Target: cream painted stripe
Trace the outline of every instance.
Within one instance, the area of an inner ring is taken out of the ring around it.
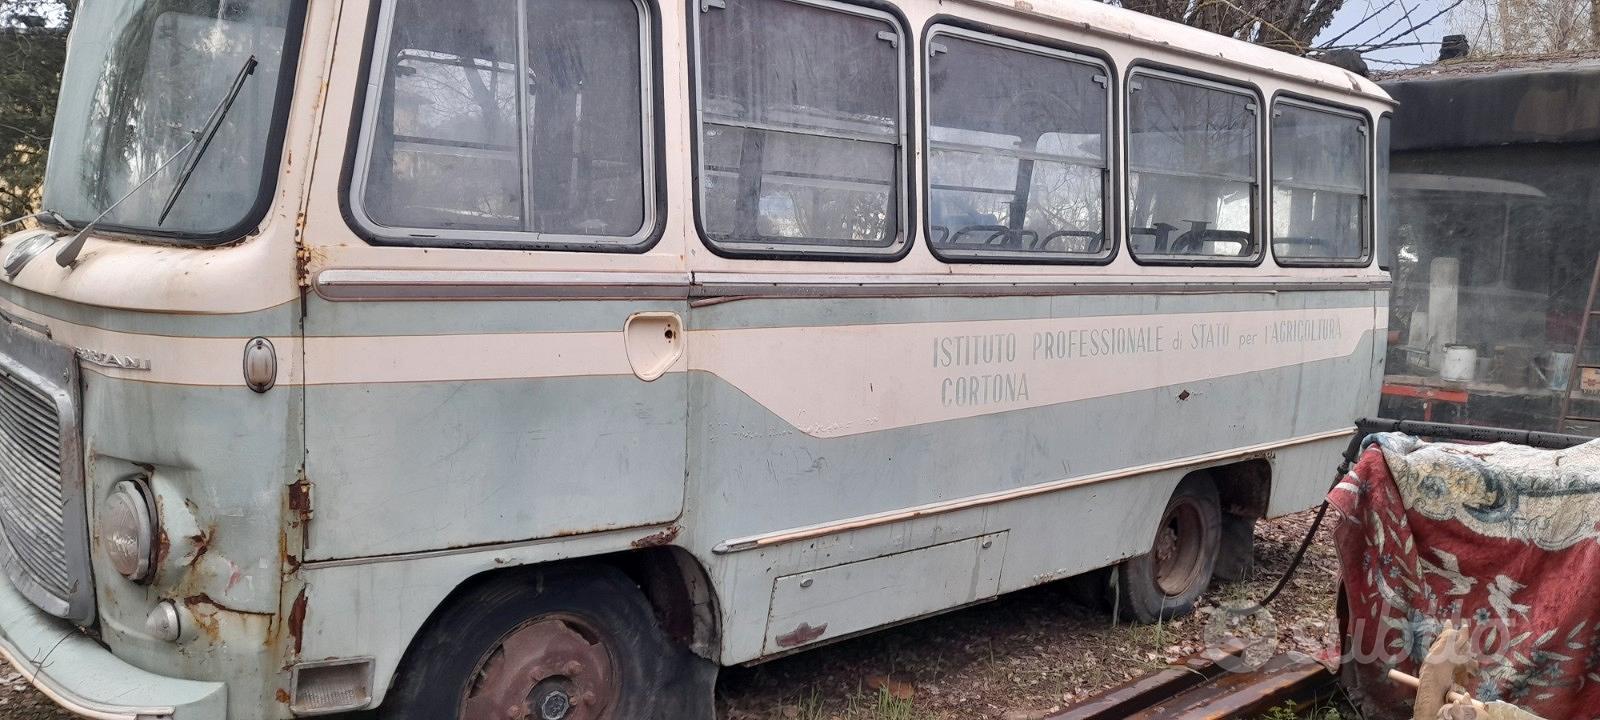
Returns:
[[[312,385],[486,380],[621,375],[633,375],[622,332],[507,334],[396,337],[307,338],[307,377]],[[683,372],[685,364],[681,358],[672,371]]]
[[[300,338],[272,337],[279,365],[278,384],[289,385],[305,381],[315,385],[572,377],[596,375],[632,375],[622,331],[598,332],[309,338],[305,343],[307,366],[302,373]],[[191,338],[110,331],[49,317],[0,300],[0,307],[21,319],[49,327],[53,341],[78,349],[147,361],[150,370],[135,370],[83,363],[85,371],[120,379],[189,386],[243,386],[242,356],[250,337]],[[683,372],[687,365],[681,360],[670,372]]]
[[[807,434],[827,438],[1005,412],[1347,356],[1374,324],[1373,309],[1357,307],[1314,311],[1232,312],[1080,318],[691,331],[686,339],[687,354],[670,372],[697,369],[715,374]],[[299,338],[273,337],[279,360],[278,383],[323,385],[631,375],[624,335],[619,331],[596,332],[307,338],[304,369]],[[1231,347],[1221,353],[1170,353],[1060,365],[1033,359],[1029,338],[1032,332],[1104,328],[1125,323],[1166,325],[1174,335],[1188,323],[1232,320],[1338,320],[1344,329],[1338,338],[1270,351]],[[24,320],[48,325],[55,341],[79,349],[148,361],[149,371],[85,364],[86,371],[122,379],[176,385],[242,387],[242,356],[249,338],[188,338],[109,331],[53,319],[0,300],[0,306]],[[992,335],[998,332],[1018,334],[1018,362],[972,367],[936,368],[929,364],[932,341],[940,337]],[[1032,371],[1030,395],[973,404],[951,403],[946,379]]]
[[[244,386],[243,369],[243,354],[250,338],[196,338],[121,332],[73,323],[37,313],[1,299],[0,308],[23,320],[48,327],[52,341],[82,351],[101,353],[148,362],[148,371],[109,367],[84,361],[82,365],[85,371],[109,377],[155,383],[203,386]],[[269,337],[276,349],[279,385],[300,383],[299,365],[300,351],[299,339],[291,337]]]
[[[272,337],[279,365],[278,384],[308,383],[314,385],[414,382],[433,382],[616,375],[632,375],[622,331],[601,332],[308,338],[304,343],[306,363],[302,373],[300,338]],[[32,322],[48,325],[53,341],[75,348],[145,361],[150,365],[148,371],[116,368],[85,362],[83,369],[103,376],[154,383],[196,386],[243,386],[242,355],[250,338],[189,338],[117,332],[74,324],[12,307],[6,311]],[[670,372],[684,372],[687,364],[681,360]]]
[[[1220,366],[1213,361],[1145,366],[1127,359],[1086,373],[1087,368],[1045,368],[1034,365],[1032,397],[1024,401],[951,407],[939,402],[941,373],[925,365],[928,339],[942,335],[1042,329],[1107,320],[1092,319],[979,322],[690,332],[687,344],[694,368],[718,375],[809,435],[834,437],[1058,403],[1347,355],[1361,333],[1351,327],[1340,340],[1313,353],[1291,352],[1264,363],[1259,356]],[[282,385],[306,381],[314,385],[630,375],[632,371],[621,331],[392,337],[331,337],[306,340],[308,368],[301,369],[298,338],[271,338],[277,347]],[[149,371],[86,365],[89,371],[112,377],[158,383],[209,386],[242,385],[242,352],[249,338],[185,338],[114,332],[69,323],[14,308],[14,314],[50,326],[55,340],[77,348],[149,361]],[[1227,317],[1215,313],[1184,316],[1134,316],[1122,320],[1165,321]],[[683,372],[691,366],[681,359],[671,372]]]
[[[939,515],[1059,492],[1068,489],[1129,478],[1151,473],[1215,463],[1323,441],[1348,438],[1358,432],[1354,427],[1288,439],[1149,464],[1019,488],[869,515],[833,522],[729,540],[712,549],[719,555],[759,549]]]
[[[1371,305],[1339,308],[1233,311],[813,327],[786,327],[694,331],[686,344],[694,369],[712,372],[806,434],[821,438],[834,438],[950,420],[956,420],[1236,376],[1353,356],[1377,325]]]

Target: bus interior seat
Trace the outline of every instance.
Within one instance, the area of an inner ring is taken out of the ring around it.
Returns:
[[[1244,257],[1252,253],[1252,242],[1251,233],[1244,231],[1204,228],[1189,231],[1180,236],[1172,245],[1170,254],[1228,255],[1210,249],[1229,244],[1237,244],[1239,248],[1231,256]]]
[[[1046,252],[1062,252],[1074,254],[1090,254],[1099,253],[1104,247],[1104,233],[1100,232],[1077,230],[1059,230],[1045,237],[1042,243],[1037,244],[1033,249]],[[1059,240],[1060,250],[1052,250],[1052,244]]]

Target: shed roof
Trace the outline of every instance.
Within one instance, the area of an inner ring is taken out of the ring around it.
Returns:
[[[1447,62],[1383,76],[1381,84],[1401,105],[1395,116],[1393,147],[1396,151],[1483,147],[1537,143],[1576,143],[1600,141],[1600,52],[1497,58]]]

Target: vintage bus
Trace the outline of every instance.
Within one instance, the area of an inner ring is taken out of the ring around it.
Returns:
[[[1148,622],[1187,612],[1216,572],[1236,573],[1254,521],[1315,506],[1357,418],[1376,407],[1388,313],[1382,218],[1389,98],[1346,71],[1084,0],[317,0],[87,0],[73,29],[41,213],[0,242],[0,525],[7,582],[0,583],[0,652],[55,701],[89,718],[255,720],[371,710],[405,720],[709,718],[716,667],[761,661],[1098,569],[1122,614]]]

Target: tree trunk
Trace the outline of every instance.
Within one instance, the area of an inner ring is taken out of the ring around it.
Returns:
[[[1600,0],[1591,0],[1590,7],[1590,36],[1589,45],[1591,49],[1600,49]]]

